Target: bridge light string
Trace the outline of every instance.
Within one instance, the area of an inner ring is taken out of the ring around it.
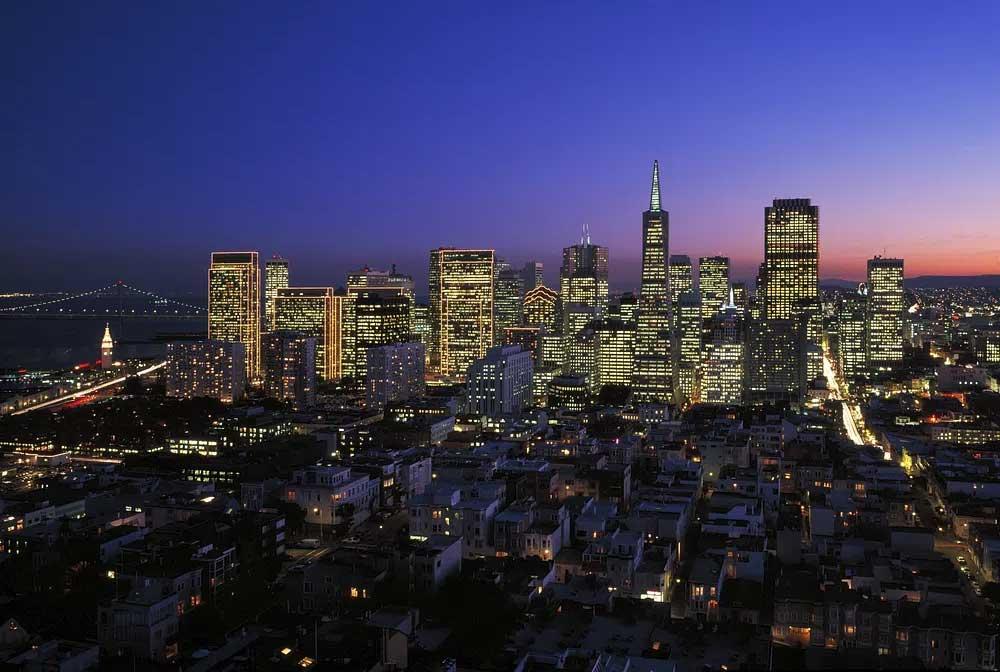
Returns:
[[[81,293],[49,300],[15,306],[0,307],[0,312],[14,312],[40,308],[96,295],[111,289],[122,287],[139,294],[151,297],[165,303],[171,303],[202,313],[208,312],[205,307],[195,305],[161,296],[151,292],[133,287],[121,282],[117,282],[111,285]],[[131,309],[131,314],[135,314],[135,309]],[[85,307],[82,312],[88,312]],[[125,314],[129,311],[121,311]]]

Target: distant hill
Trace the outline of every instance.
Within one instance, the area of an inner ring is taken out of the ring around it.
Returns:
[[[948,276],[930,275],[905,279],[905,286],[909,288],[920,288],[979,287],[1000,288],[1000,274],[993,274],[989,275],[957,276]]]

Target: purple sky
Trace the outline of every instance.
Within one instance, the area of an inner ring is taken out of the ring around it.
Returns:
[[[559,253],[588,222],[594,242],[610,246],[612,285],[621,288],[637,284],[641,213],[647,204],[651,161],[661,160],[665,207],[671,211],[671,253],[731,255],[737,277],[751,277],[762,254],[763,209],[774,197],[808,197],[821,207],[821,275],[858,279],[868,257],[881,252],[906,258],[907,273],[1000,273],[1000,3],[739,3],[531,3],[485,7],[478,3],[206,3],[8,3],[0,20],[5,90],[0,107],[0,221],[6,236],[0,251],[0,289],[87,289],[121,278],[148,289],[202,291],[212,249],[254,249],[291,258],[293,283],[342,285],[346,270],[366,264],[384,268],[393,262],[425,283],[428,249],[441,245],[494,247],[513,263],[540,257],[554,282]]]

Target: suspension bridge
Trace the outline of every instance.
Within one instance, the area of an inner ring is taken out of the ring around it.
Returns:
[[[154,292],[135,287],[120,280],[106,286],[78,293],[61,293],[0,295],[0,319],[92,319],[97,318],[120,321],[130,317],[179,319],[202,317],[207,314],[207,308],[195,303],[164,296]]]

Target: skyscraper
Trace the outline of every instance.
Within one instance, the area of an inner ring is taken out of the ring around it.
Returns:
[[[674,370],[676,399],[679,404],[681,400],[695,401],[698,397],[698,386],[702,344],[703,324],[701,313],[700,295],[692,291],[679,295],[674,321],[675,327],[675,366]]]
[[[821,374],[821,370],[814,370],[817,360],[806,355],[820,345],[821,317],[818,281],[819,247],[819,209],[807,199],[776,199],[770,207],[765,208],[765,240],[764,259],[758,292],[763,294],[760,326],[753,329],[751,345],[753,364],[751,391],[756,398],[797,401],[801,398],[808,380]]]
[[[277,255],[265,262],[265,296],[264,331],[271,331],[274,327],[274,300],[277,295],[277,289],[289,287],[289,262]]]
[[[208,338],[212,340],[243,343],[245,347],[244,360],[247,381],[256,381],[259,377],[260,333],[260,285],[258,252],[212,252],[209,275]]]
[[[564,248],[562,264],[560,270],[560,296],[563,313],[563,334],[569,338],[582,329],[592,320],[602,316],[606,312],[608,305],[608,251],[607,247],[591,244],[589,231],[585,230],[580,243]]]
[[[446,248],[431,250],[429,270],[429,294],[432,331],[431,336],[431,370],[441,376],[463,378],[472,362],[484,356],[493,343],[494,279],[494,251]]]
[[[904,321],[904,263],[901,259],[876,257],[867,262],[868,289],[867,312],[867,362],[870,372],[893,370],[903,360]]]
[[[316,339],[295,331],[279,330],[262,334],[262,371],[265,391],[268,396],[279,400],[290,401],[297,410],[314,405],[316,388]]]
[[[551,333],[561,332],[561,326],[558,319],[559,309],[559,295],[553,290],[543,285],[539,286],[526,292],[523,305],[523,320],[525,325],[543,327]]]
[[[523,408],[531,404],[532,398],[532,355],[518,346],[496,346],[490,348],[484,357],[478,359],[469,366],[467,378],[467,398],[470,411],[485,417],[518,416]]]
[[[712,347],[705,361],[699,398],[702,403],[736,405],[743,403],[745,372],[745,355],[746,339],[743,314],[735,304],[732,291],[729,299],[710,320],[711,328]]]
[[[643,215],[643,244],[641,281],[637,322],[633,385],[634,398],[639,402],[669,402],[672,398],[672,367],[670,343],[670,297],[667,271],[669,227],[669,213],[661,209],[660,184],[658,162],[654,161],[651,191],[650,207]]]
[[[364,378],[366,370],[366,346],[406,341],[414,328],[414,283],[411,276],[397,272],[394,264],[389,271],[373,269],[367,266],[348,274],[343,306],[344,317],[342,329],[343,351],[343,376]],[[372,320],[380,312],[387,313],[383,326],[392,330],[393,336],[381,336],[375,333],[359,334],[359,328],[377,326]],[[358,302],[368,302],[362,310],[366,312],[367,325],[358,324]],[[402,336],[397,335],[402,328]]]
[[[335,297],[332,287],[290,287],[279,289],[275,301],[275,330],[291,330],[316,339],[315,351],[317,376],[323,380],[334,380],[341,376],[341,360],[342,350],[339,307],[341,297]]]
[[[527,292],[539,286],[544,285],[544,266],[542,262],[538,261],[529,261],[524,264],[521,273],[523,287],[523,291]]]
[[[615,318],[603,318],[592,323],[590,327],[595,337],[595,358],[594,373],[596,380],[595,388],[599,392],[606,385],[630,386],[633,372],[635,331],[634,324]]]
[[[863,284],[856,293],[846,294],[839,303],[835,314],[836,336],[834,340],[837,363],[845,381],[850,386],[867,375],[866,317],[867,307],[867,287]]]
[[[707,320],[714,319],[725,304],[729,295],[730,273],[730,261],[728,257],[720,256],[699,258],[699,290],[701,301],[702,319]]]
[[[668,268],[669,278],[669,287],[672,307],[676,308],[680,295],[693,291],[693,274],[692,263],[690,257],[686,255],[670,255]]]
[[[512,269],[506,262],[498,261],[496,268],[494,314],[495,343],[500,343],[503,337],[503,333],[506,328],[513,327],[520,325],[522,320],[522,310],[523,284],[522,275]]]
[[[356,377],[366,376],[369,349],[375,346],[409,342],[411,333],[411,300],[404,295],[387,295],[367,291],[354,294],[352,303],[354,324],[353,370]]]

